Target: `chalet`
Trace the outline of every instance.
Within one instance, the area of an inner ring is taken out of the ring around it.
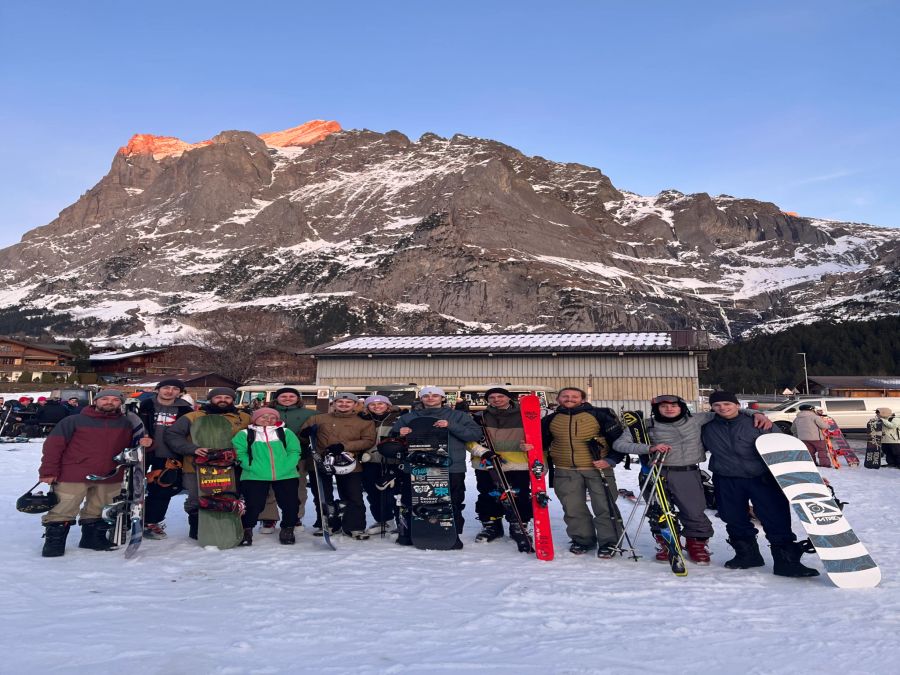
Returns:
[[[32,375],[30,379],[51,378],[57,381],[62,381],[75,372],[74,367],[70,365],[74,357],[71,353],[65,351],[5,337],[0,337],[0,380],[11,382],[17,381],[22,377],[23,373]]]

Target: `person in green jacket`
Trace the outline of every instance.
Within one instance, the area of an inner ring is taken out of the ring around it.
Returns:
[[[299,502],[298,498],[300,447],[299,439],[280,419],[278,411],[271,408],[264,407],[253,412],[250,426],[238,433],[232,440],[241,470],[240,487],[246,507],[242,520],[244,535],[241,546],[252,546],[253,527],[265,505],[269,489],[273,490],[278,505],[283,513],[279,538],[281,544],[295,544],[294,528],[298,521]]]

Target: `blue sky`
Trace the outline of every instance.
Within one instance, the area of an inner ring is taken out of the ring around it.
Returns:
[[[136,132],[170,135],[195,143],[228,128],[264,132],[291,127],[311,119],[336,119],[346,128],[397,129],[414,138],[429,130],[447,137],[457,132],[500,140],[529,154],[598,166],[618,187],[649,195],[667,189],[758,198],[806,215],[900,227],[900,4],[891,0],[710,2],[633,1],[482,2],[207,2],[35,1],[5,0],[0,8],[0,247],[16,242],[25,231],[48,222],[106,174],[115,151]]]

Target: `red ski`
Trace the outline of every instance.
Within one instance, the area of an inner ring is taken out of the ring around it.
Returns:
[[[554,553],[548,505],[550,500],[546,487],[544,456],[541,432],[541,410],[539,397],[533,394],[518,397],[523,423],[525,442],[533,447],[528,453],[528,457],[534,525],[534,547],[538,560],[553,560]]]

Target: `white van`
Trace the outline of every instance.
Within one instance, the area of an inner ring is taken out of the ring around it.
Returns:
[[[826,415],[834,419],[837,424],[843,431],[859,432],[866,432],[867,422],[874,417],[877,408],[889,408],[900,413],[900,398],[868,397],[853,398],[821,397],[810,396],[799,399],[792,399],[764,412],[766,416],[782,429],[789,433],[791,425],[801,405],[811,405],[821,410]]]

